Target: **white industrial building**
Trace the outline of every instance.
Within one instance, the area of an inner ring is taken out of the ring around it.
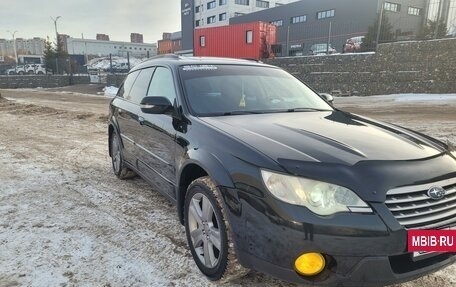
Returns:
[[[69,55],[79,55],[96,56],[100,57],[109,55],[126,57],[128,53],[132,56],[139,58],[145,57],[149,56],[149,57],[157,55],[157,44],[136,43],[117,41],[108,41],[85,39],[75,38],[71,38],[66,38],[66,43],[65,47]]]

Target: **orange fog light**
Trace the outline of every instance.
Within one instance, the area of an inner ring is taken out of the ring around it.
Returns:
[[[307,254],[303,254],[296,259],[295,264],[295,269],[298,274],[305,276],[314,276],[322,272],[324,269],[326,263],[325,259],[323,255],[319,253],[305,253]]]

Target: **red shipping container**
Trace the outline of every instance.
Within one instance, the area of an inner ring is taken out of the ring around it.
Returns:
[[[274,56],[272,52],[271,46],[276,44],[276,39],[277,27],[272,24],[261,22],[254,22],[252,23],[238,24],[226,26],[214,27],[195,29],[194,34],[194,56],[201,56],[225,57],[234,58],[249,58],[258,60],[264,58],[270,58]]]

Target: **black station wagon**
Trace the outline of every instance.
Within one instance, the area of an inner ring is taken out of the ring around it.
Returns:
[[[318,94],[282,69],[253,61],[215,58],[190,58],[168,55],[150,59],[131,70],[110,105],[109,146],[114,172],[121,180],[138,174],[176,205],[180,221],[185,227],[189,248],[200,271],[211,280],[229,280],[243,275],[251,268],[288,281],[312,285],[335,286],[366,286],[383,285],[410,280],[438,270],[455,262],[454,253],[415,253],[407,251],[407,231],[414,229],[436,229],[453,228],[456,224],[456,151],[442,142],[410,130],[341,111],[332,105],[332,97],[327,94]],[[439,198],[432,198],[435,187],[439,190]]]

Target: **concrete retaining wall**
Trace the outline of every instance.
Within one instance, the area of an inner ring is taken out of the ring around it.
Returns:
[[[377,53],[365,54],[347,54],[328,56],[281,58],[264,61],[267,63],[281,67],[302,80],[319,92],[327,92],[335,94],[357,94],[363,96],[382,94],[403,93],[456,93],[456,39],[393,43],[380,45]]]
[[[72,77],[65,75],[17,75],[15,76],[0,76],[0,88],[8,89],[23,88],[35,88],[39,87],[46,88],[59,87],[71,85],[76,84],[89,84],[90,80],[89,76],[72,76]]]

